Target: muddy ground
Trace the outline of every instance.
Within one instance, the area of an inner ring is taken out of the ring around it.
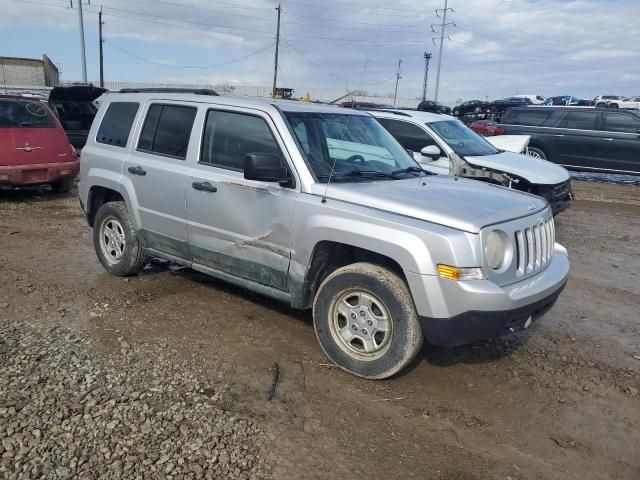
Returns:
[[[26,327],[56,335],[49,327],[59,325],[88,340],[98,354],[118,358],[123,340],[138,354],[180,359],[179,365],[189,379],[189,364],[205,373],[211,388],[224,387],[226,408],[251,421],[267,436],[260,446],[268,475],[278,479],[379,478],[465,479],[640,479],[640,187],[574,182],[578,200],[571,209],[557,218],[558,240],[568,248],[572,264],[571,278],[555,309],[528,331],[508,337],[447,350],[426,345],[414,365],[395,379],[374,382],[358,379],[331,366],[316,341],[309,312],[296,312],[276,302],[164,262],[154,262],[139,276],[122,280],[105,273],[95,257],[90,234],[74,194],[54,195],[43,190],[0,192],[0,319],[22,322]],[[281,373],[273,401],[267,401],[275,361]]]

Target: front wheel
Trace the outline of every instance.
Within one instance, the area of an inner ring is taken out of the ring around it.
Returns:
[[[419,351],[424,341],[411,295],[404,281],[394,273],[383,267],[366,263],[357,263],[340,268],[327,277],[319,288],[314,301],[313,310],[314,329],[321,346],[327,356],[339,367],[358,376],[369,379],[382,379],[393,375],[409,364]]]
[[[145,265],[146,259],[124,202],[116,201],[103,204],[98,210],[94,221],[93,238],[94,247],[99,260],[102,265],[109,273],[119,276],[126,276],[138,273]]]
[[[537,147],[528,146],[526,150],[526,154],[531,157],[546,160],[548,159],[546,153],[541,149]]]

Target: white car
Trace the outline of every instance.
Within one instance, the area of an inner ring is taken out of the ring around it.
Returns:
[[[369,112],[394,136],[404,148],[410,151],[425,171],[436,174],[453,175],[485,181],[541,196],[547,199],[552,207],[554,215],[570,207],[572,197],[571,183],[568,171],[564,168],[548,161],[517,153],[506,151],[496,147],[452,116],[424,112],[403,110],[374,110]],[[528,138],[520,138],[520,145],[528,143]]]
[[[528,94],[519,94],[514,96],[513,98],[526,98],[530,100],[532,104],[534,104],[539,105],[544,103],[546,99],[546,98],[540,95]]]
[[[615,95],[599,95],[595,97],[592,104],[598,107],[604,107],[608,103],[616,101],[620,101],[624,100],[625,96]]]
[[[606,107],[611,108],[634,109],[640,109],[640,96],[633,97],[629,97],[624,99],[618,100],[614,100],[608,101],[605,105]]]

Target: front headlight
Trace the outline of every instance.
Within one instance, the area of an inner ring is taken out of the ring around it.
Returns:
[[[484,250],[486,262],[489,267],[494,270],[500,270],[507,266],[511,258],[511,242],[509,242],[509,238],[505,232],[501,230],[493,230],[487,235]]]

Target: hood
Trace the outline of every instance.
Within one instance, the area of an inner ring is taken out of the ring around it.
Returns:
[[[448,176],[434,176],[403,180],[344,183],[332,183],[327,190],[327,198],[344,201],[441,225],[472,233],[479,233],[482,227],[533,214],[547,208],[547,202],[541,198],[502,187],[471,180]],[[326,184],[315,183],[312,187],[312,194],[324,195]]]
[[[62,101],[87,101],[92,102],[108,90],[106,89],[90,85],[86,85],[65,85],[53,87],[49,95],[49,101],[55,100]]]
[[[522,153],[528,145],[530,140],[530,135],[499,135],[497,136],[493,136],[485,137],[486,140],[498,149],[516,153]]]
[[[526,155],[510,152],[503,152],[495,155],[479,156],[466,156],[465,159],[474,166],[483,167],[493,170],[512,174],[525,179],[531,183],[547,185],[555,185],[569,180],[569,172],[564,168],[551,162]]]

